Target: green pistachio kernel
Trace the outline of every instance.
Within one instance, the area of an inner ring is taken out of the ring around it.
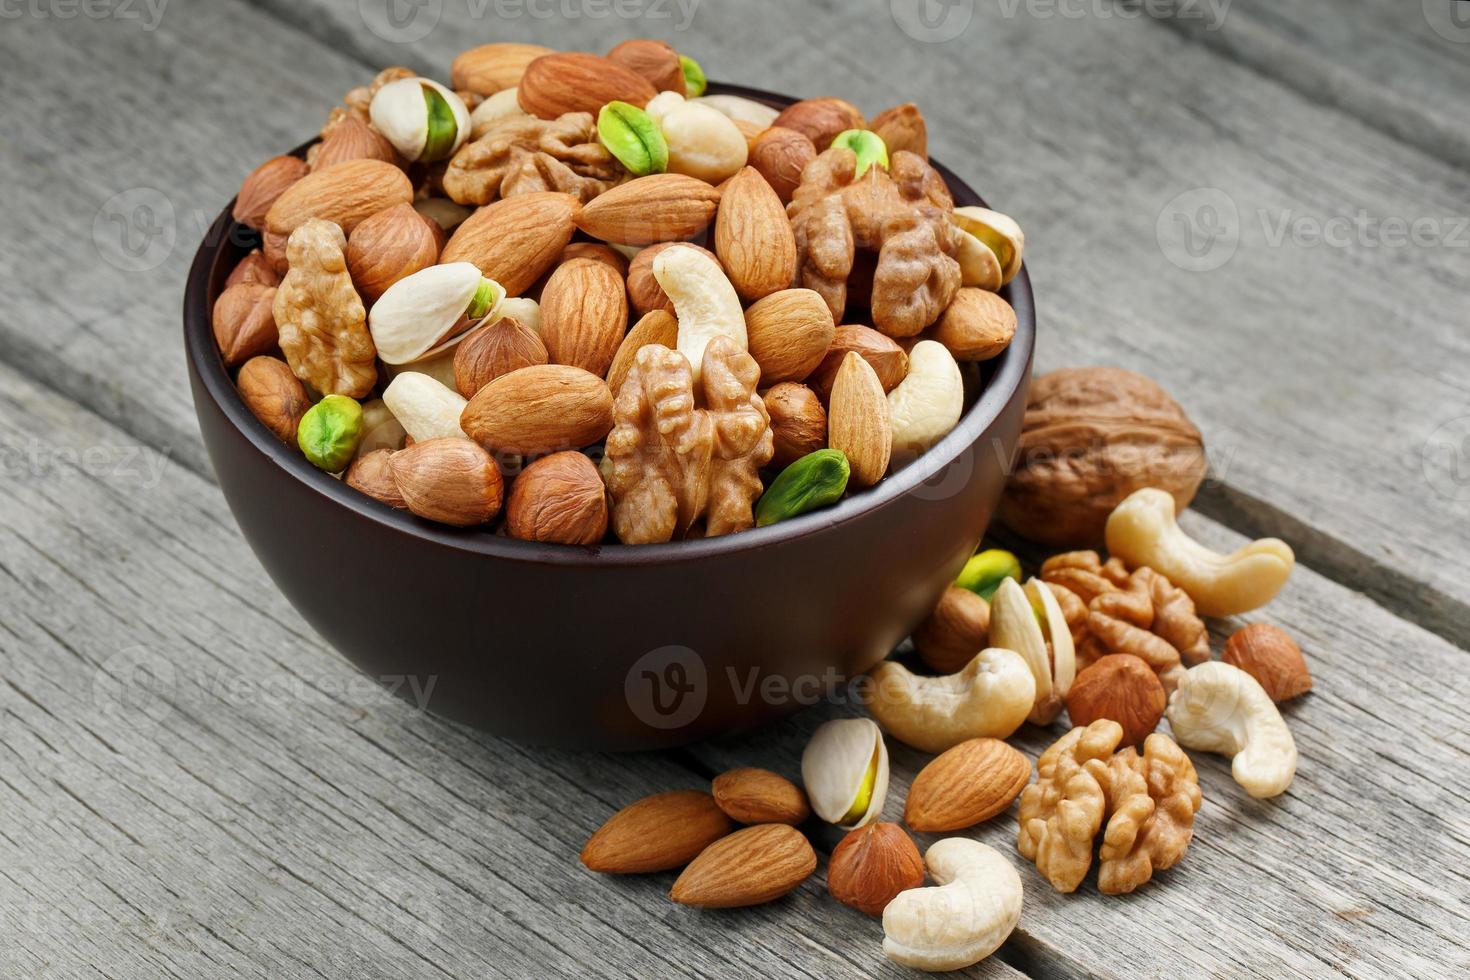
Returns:
[[[885,143],[877,133],[867,130],[852,129],[840,133],[832,142],[832,147],[841,146],[853,151],[857,158],[856,176],[862,176],[875,162],[886,170],[890,167],[888,153]]]
[[[783,470],[759,500],[755,512],[757,526],[766,526],[835,503],[843,497],[851,470],[846,456],[837,449],[821,449],[802,457]]]
[[[598,116],[598,133],[601,144],[636,177],[665,172],[668,162],[668,145],[659,126],[644,110],[625,102],[613,101],[603,106]]]
[[[452,108],[440,92],[432,87],[425,85],[423,91],[427,109],[428,127],[426,140],[419,159],[423,162],[433,162],[446,158],[453,151],[458,133],[458,124]]]
[[[1022,577],[1020,561],[1010,552],[998,549],[991,549],[979,553],[970,558],[955,581],[957,587],[968,589],[989,601],[1005,579],[1010,578],[1020,582]]]
[[[348,465],[363,435],[362,409],[358,402],[348,396],[330,394],[307,410],[298,427],[297,436],[298,445],[306,457],[312,464],[329,473],[341,472]]]
[[[700,65],[694,59],[681,54],[679,57],[686,85],[686,98],[694,98],[703,95],[707,87],[706,77]]]
[[[497,281],[483,277],[464,315],[471,321],[479,320],[487,315],[500,300],[504,298],[504,290]]]

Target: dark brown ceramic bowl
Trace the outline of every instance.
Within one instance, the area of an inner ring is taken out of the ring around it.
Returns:
[[[221,487],[248,541],[285,596],[326,639],[366,673],[430,710],[490,732],[537,743],[607,749],[671,746],[760,724],[847,689],[846,682],[879,662],[921,620],[979,542],[998,502],[1019,433],[1034,344],[1033,298],[1025,269],[1003,292],[1018,313],[1019,328],[1010,349],[970,380],[980,392],[954,430],[915,463],[831,508],[733,536],[652,546],[583,548],[537,544],[436,525],[385,507],[310,466],[298,452],[279,443],[242,404],[213,345],[209,313],[225,278],[253,242],[231,222],[228,207],[214,224],[191,269],[184,306],[185,345],[197,415]],[[983,203],[955,174],[936,164],[961,206]],[[710,88],[783,106],[792,100],[731,85]]]

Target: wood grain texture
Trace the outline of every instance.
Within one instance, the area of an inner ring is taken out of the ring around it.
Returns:
[[[881,928],[827,898],[819,877],[773,905],[715,917],[668,902],[673,875],[596,876],[577,864],[582,843],[609,814],[637,797],[670,788],[708,788],[704,777],[668,755],[607,755],[534,750],[471,732],[396,701],[325,646],[288,606],[245,547],[216,488],[89,413],[0,366],[0,455],[6,466],[0,513],[0,874],[0,975],[19,977],[378,977],[771,975],[778,967],[794,976],[902,976],[880,956]],[[1002,979],[1020,975],[997,959],[976,974]]]

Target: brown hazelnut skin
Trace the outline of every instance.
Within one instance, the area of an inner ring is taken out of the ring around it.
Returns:
[[[781,126],[772,126],[759,133],[749,147],[750,164],[766,179],[783,203],[790,203],[796,189],[800,185],[802,172],[818,153],[811,139],[801,132]]]
[[[792,382],[783,382],[772,387],[764,393],[763,400],[769,414],[774,446],[773,466],[784,467],[811,453],[827,446],[827,414],[816,394],[804,385]]]
[[[573,451],[553,453],[530,464],[514,479],[506,506],[507,530],[512,537],[525,540],[580,545],[593,545],[601,542],[607,532],[608,510],[604,485],[596,466],[583,454]]]
[[[1165,711],[1167,697],[1161,681],[1144,660],[1131,654],[1114,654],[1103,657],[1076,675],[1067,697],[1067,710],[1073,726],[1086,726],[1099,719],[1118,721],[1124,732],[1122,745],[1139,745],[1155,730]]]
[[[959,672],[987,646],[990,615],[989,602],[967,589],[949,586],[929,616],[914,630],[912,639],[922,661],[939,675]]]
[[[297,429],[304,414],[312,405],[304,387],[284,361],[278,358],[262,355],[250,359],[241,367],[237,376],[237,386],[241,399],[251,411],[278,439],[289,445],[295,445]]]
[[[1274,702],[1280,703],[1311,691],[1313,683],[1300,647],[1286,632],[1272,625],[1257,623],[1242,628],[1229,638],[1222,654],[1223,661],[1243,670],[1257,680]]]
[[[924,864],[916,845],[902,828],[892,823],[874,823],[851,832],[833,849],[828,868],[828,889],[834,899],[871,916],[881,916],[886,905],[902,891],[921,886],[924,881]]]

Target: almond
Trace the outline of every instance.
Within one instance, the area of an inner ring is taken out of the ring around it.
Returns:
[[[266,232],[286,237],[307,219],[318,218],[333,222],[347,235],[363,220],[396,204],[413,202],[413,187],[405,172],[393,165],[379,160],[359,159],[336,164],[313,171],[294,183],[271,206],[265,218]]]
[[[580,205],[575,197],[557,192],[532,192],[513,196],[479,208],[456,230],[441,254],[440,262],[470,261],[481,269],[482,274],[499,282],[510,296],[520,296],[555,263],[571,239]]]
[[[604,380],[575,366],[548,364],[522,368],[500,377],[479,390],[469,401],[462,414],[460,424],[465,433],[492,451],[527,455],[540,454],[590,445],[605,437],[613,427],[613,399]]]
[[[566,113],[587,112],[596,115],[607,102],[621,101],[642,107],[658,93],[647,79],[608,59],[580,52],[562,52],[540,56],[527,65],[518,83],[517,98],[521,108],[530,114],[545,119],[555,119]]]
[[[714,842],[730,833],[734,826],[708,793],[692,790],[683,790],[662,793],[644,798],[618,811],[593,834],[582,850],[580,860],[591,871],[606,873],[648,873],[683,867]]]
[[[311,404],[305,388],[286,362],[276,357],[258,356],[246,362],[240,369],[236,381],[241,400],[257,419],[281,441],[295,447],[298,425]]]
[[[836,326],[826,302],[813,289],[791,288],[774,292],[750,306],[745,315],[749,352],[761,367],[761,386],[803,380],[823,361],[835,336]]]
[[[873,368],[857,352],[847,352],[833,382],[828,418],[828,445],[843,452],[851,466],[850,484],[859,487],[872,486],[886,474],[891,454],[892,436],[887,397]]]
[[[701,852],[678,877],[670,892],[671,900],[681,904],[705,908],[743,907],[772,901],[792,891],[814,872],[817,860],[811,845],[798,830],[783,824],[767,824],[744,828],[716,841]]]
[[[802,457],[827,446],[827,414],[815,392],[803,384],[785,382],[774,386],[763,393],[763,400],[769,415],[774,445],[773,465],[784,468]]]
[[[389,141],[368,123],[354,115],[347,114],[327,132],[312,158],[311,167],[314,172],[337,163],[358,159],[373,159],[399,166],[401,162],[398,153]]]
[[[923,115],[914,103],[905,103],[883,111],[872,119],[868,127],[882,138],[890,156],[900,151],[912,152],[927,160],[927,127]]]
[[[1009,346],[1017,328],[1017,317],[1011,305],[996,293],[972,287],[963,287],[957,291],[954,298],[937,323],[925,334],[925,338],[938,341],[948,348],[957,361],[984,361],[996,357]]]
[[[1258,623],[1246,626],[1231,636],[1222,654],[1223,661],[1243,670],[1257,680],[1274,702],[1286,701],[1312,690],[1313,682],[1299,645],[1284,631],[1274,626]]]
[[[846,130],[867,128],[863,115],[853,104],[838,98],[818,98],[799,101],[789,106],[778,115],[772,125],[796,130],[811,139],[818,152],[826,150],[836,136]]]
[[[586,546],[598,545],[606,534],[609,517],[606,489],[597,468],[588,457],[578,452],[564,451],[534,461],[515,478],[507,504],[507,530],[511,537],[524,540]]]
[[[390,461],[394,450],[384,448],[371,451],[356,458],[347,470],[343,481],[348,485],[394,509],[405,509],[407,505],[398,489],[396,480],[393,476]]]
[[[736,821],[745,824],[800,824],[810,815],[810,808],[804,792],[791,781],[770,770],[754,768],[743,768],[726,772],[715,778],[712,785],[713,798],[723,811]]]
[[[686,94],[686,84],[681,61],[676,50],[666,42],[650,39],[632,39],[616,45],[606,56],[609,60],[644,78],[658,91],[674,91],[682,96]]]
[[[242,282],[225,289],[217,299],[212,311],[212,325],[215,341],[226,366],[232,368],[255,356],[267,353],[278,344],[278,334],[273,311],[276,287],[256,282]]]
[[[673,314],[660,310],[654,310],[643,316],[623,338],[607,374],[607,383],[615,398],[634,362],[638,350],[650,344],[656,344],[676,350],[678,324]]]
[[[501,42],[482,45],[467,50],[455,57],[451,65],[451,88],[457,91],[466,91],[485,96],[517,86],[527,66],[537,58],[556,53],[553,49],[534,44]]]
[[[577,258],[559,265],[545,284],[540,301],[542,317],[541,336],[551,363],[577,366],[599,377],[606,375],[627,329],[629,311],[623,278],[607,263],[588,258]]]
[[[848,352],[856,352],[874,369],[886,393],[892,390],[904,379],[908,370],[908,356],[904,348],[892,339],[866,325],[838,325],[831,345],[823,360],[807,379],[808,384],[826,401],[830,400],[831,388],[839,367]]]
[[[457,527],[477,526],[493,519],[500,510],[503,494],[503,481],[496,461],[481,447],[466,439],[447,437],[415,442],[409,447],[394,453],[389,459],[390,472],[407,508],[416,516]]]
[[[990,738],[974,738],[956,745],[933,759],[913,781],[905,806],[905,822],[917,832],[946,832],[974,826],[1004,811],[1025,787],[1030,778],[1031,764],[1024,755],[1001,740]]]
[[[772,126],[758,134],[750,147],[749,162],[764,177],[783,203],[789,203],[800,183],[803,170],[818,154],[811,139],[804,134],[782,126]]]
[[[349,271],[361,297],[369,303],[376,301],[393,283],[437,263],[444,240],[443,233],[434,222],[423,216],[411,204],[399,204],[379,212],[359,223],[349,236],[346,258]]]
[[[498,320],[475,329],[454,349],[453,366],[456,388],[466,400],[496,378],[521,368],[548,363],[548,355],[541,337],[514,316],[503,316]]]
[[[697,235],[709,225],[717,210],[720,194],[714,187],[696,178],[679,174],[655,174],[630,181],[601,194],[581,209],[577,224],[586,234],[604,241],[630,245],[642,245],[686,239]]]
[[[834,899],[871,916],[881,916],[888,903],[902,891],[922,886],[925,874],[924,863],[914,842],[898,825],[891,823],[874,823],[849,832],[833,851],[828,866],[828,889]]]
[[[278,156],[266,161],[249,174],[243,182],[232,210],[232,216],[237,222],[256,230],[262,230],[265,226],[266,215],[275,202],[284,192],[307,174],[310,170],[304,160],[290,156]]]
[[[797,259],[795,238],[783,205],[776,193],[756,169],[746,166],[724,183],[719,201],[715,229],[715,250],[738,293],[747,301],[759,299],[790,286],[795,276]]]
[[[691,243],[683,242],[665,242],[648,246],[637,253],[629,264],[627,275],[627,288],[631,305],[640,316],[655,310],[663,310],[672,315],[675,311],[672,302],[657,281],[652,272],[653,259],[663,250],[676,245],[698,249],[718,264],[718,259],[713,252]]]

